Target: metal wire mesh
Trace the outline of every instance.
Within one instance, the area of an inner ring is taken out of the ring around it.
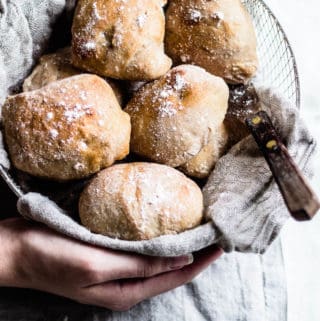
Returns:
[[[272,12],[262,0],[241,0],[251,15],[252,17],[256,32],[258,45],[259,71],[257,78],[264,85],[275,88],[299,108],[300,106],[300,87],[298,73],[295,58],[287,37],[278,21]]]

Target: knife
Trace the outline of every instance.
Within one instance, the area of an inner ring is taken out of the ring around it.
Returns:
[[[230,85],[230,91],[229,106],[226,118],[226,122],[233,125],[228,127],[238,131],[237,135],[243,135],[246,131],[251,133],[265,158],[269,166],[289,211],[294,219],[301,221],[311,220],[316,214],[320,207],[320,202],[317,196],[298,167],[286,148],[267,113],[261,109],[261,104],[253,84],[247,85]]]

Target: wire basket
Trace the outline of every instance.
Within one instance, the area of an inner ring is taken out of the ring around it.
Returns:
[[[256,32],[258,45],[259,69],[257,80],[266,86],[272,87],[276,87],[278,91],[298,107],[300,107],[300,88],[297,67],[293,52],[286,35],[278,21],[272,12],[262,0],[241,0],[252,17]],[[11,189],[20,198],[24,193],[15,179],[11,176],[9,172],[0,165],[0,174]]]
[[[273,13],[265,3],[261,0],[242,0],[243,3],[252,17],[257,36],[259,64],[259,72],[257,78],[259,82],[266,86],[275,88],[288,99],[299,108],[300,106],[300,85],[296,61],[291,47],[287,37],[283,29]]]

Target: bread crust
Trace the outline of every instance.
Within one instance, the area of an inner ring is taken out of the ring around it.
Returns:
[[[170,0],[166,15],[166,52],[173,60],[175,64],[184,63],[190,63],[195,64],[204,68],[209,72],[215,75],[223,78],[229,83],[246,83],[255,75],[258,65],[258,61],[256,49],[256,38],[254,29],[250,15],[242,4],[240,0],[207,1],[203,0]]]
[[[83,71],[74,67],[71,60],[71,47],[66,47],[54,53],[45,55],[41,57],[38,64],[34,69],[29,77],[25,79],[23,86],[23,91],[25,92],[39,89],[55,81],[60,80],[76,75],[82,74]],[[120,86],[115,80],[109,79],[105,79],[112,88],[121,106],[123,105],[123,94],[122,90]]]
[[[163,165],[148,163],[132,163],[115,165],[99,173],[89,184],[81,195],[79,203],[79,212],[82,224],[93,232],[125,240],[148,240],[163,235],[176,234],[195,227],[200,224],[203,217],[203,203],[202,192],[196,184],[178,171]]]
[[[72,29],[72,57],[73,63],[76,67],[104,76],[124,80],[151,80],[160,77],[170,69],[172,62],[170,58],[164,54],[165,17],[162,7],[165,2],[157,0],[122,0],[116,1],[94,0],[80,0],[76,9]]]
[[[130,132],[131,128],[129,115],[122,111],[110,86],[102,79],[94,75],[83,74],[54,82],[40,89],[8,97],[2,109],[5,138],[11,159],[15,167],[32,175],[53,180],[64,181],[87,177],[112,164],[117,160],[123,159],[129,152]]]
[[[211,139],[207,145],[202,148],[200,152],[179,168],[182,171],[192,177],[200,178],[200,179],[208,177],[211,172],[221,156],[226,151],[227,147],[227,143],[229,138],[229,134],[224,124],[223,123],[216,133],[216,136]]]
[[[45,55],[40,58],[39,62],[33,70],[29,77],[26,78],[23,84],[23,91],[25,92],[39,89],[55,81],[59,80],[76,75],[81,74],[82,71],[74,67],[71,62],[71,48],[67,47],[54,53]]]
[[[166,164],[172,167],[178,167],[189,175],[202,178],[208,176],[224,149],[227,137],[223,124],[228,105],[229,89],[223,80],[208,73],[202,68],[190,65],[182,65],[175,68],[159,79],[142,87],[134,96],[125,109],[131,117],[132,126],[131,145],[131,150],[137,154],[158,163]]]

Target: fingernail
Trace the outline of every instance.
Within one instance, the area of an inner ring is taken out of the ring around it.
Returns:
[[[192,264],[194,259],[192,254],[190,254],[188,255],[179,257],[171,258],[170,261],[169,265],[171,269],[179,269],[184,267],[185,266]]]

